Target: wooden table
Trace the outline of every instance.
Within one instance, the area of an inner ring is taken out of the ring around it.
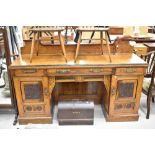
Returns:
[[[27,54],[30,48],[26,47],[22,51],[22,55],[23,61],[16,60],[11,64],[10,69],[13,79],[17,99],[19,114],[19,124],[36,123],[52,123],[53,111],[53,106],[60,100],[72,99],[74,98],[79,99],[84,98],[93,100],[97,103],[102,105],[103,111],[107,121],[137,121],[139,117],[138,112],[142,87],[143,79],[147,65],[148,64],[131,52],[127,53],[110,53],[111,61],[110,63],[108,52],[104,52],[102,56],[99,54],[80,54],[77,59],[76,64],[74,61],[74,56],[76,48],[76,44],[71,46],[66,45],[67,52],[67,64],[63,55],[51,55],[51,46],[46,47],[42,47],[42,50],[49,48],[49,52],[47,52],[45,56],[45,51],[38,55],[34,55],[32,63],[29,62],[29,54]],[[97,49],[95,45],[87,45],[86,49],[90,51],[90,49]],[[56,46],[56,51],[58,51],[58,47]],[[83,45],[82,48],[84,50]]]

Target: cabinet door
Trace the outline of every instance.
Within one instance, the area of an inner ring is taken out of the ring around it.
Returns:
[[[16,94],[18,106],[19,112],[20,115],[29,114],[29,115],[32,114],[49,114],[50,112],[50,96],[48,86],[48,78],[46,77],[14,77],[14,83]]]
[[[138,111],[140,98],[142,86],[143,77],[141,76],[125,77],[127,76],[113,76],[112,79],[111,87],[110,100],[110,104],[109,113],[111,114],[116,113],[114,114],[121,113],[137,113]]]

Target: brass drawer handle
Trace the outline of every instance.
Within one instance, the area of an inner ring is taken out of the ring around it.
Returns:
[[[103,72],[103,69],[95,68],[97,69],[89,69],[89,72],[96,73]]]
[[[30,74],[35,73],[38,71],[36,69],[32,69],[30,70],[26,70],[22,71],[26,74]]]
[[[72,114],[76,114],[76,115],[81,113],[79,112],[75,112],[77,111],[73,112],[72,113]]]
[[[61,70],[57,70],[56,73],[60,73],[64,74],[65,73],[69,73],[70,71],[70,69],[59,69]]]
[[[136,69],[134,68],[127,68],[124,70],[128,73],[131,73],[136,72]]]

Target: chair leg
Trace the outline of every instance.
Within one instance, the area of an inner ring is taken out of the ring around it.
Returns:
[[[151,98],[151,94],[149,94],[147,98],[147,112],[146,119],[149,119],[150,111]]]
[[[152,97],[152,101],[154,104],[154,97]]]

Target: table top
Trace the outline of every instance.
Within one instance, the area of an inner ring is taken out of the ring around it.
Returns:
[[[34,55],[32,62],[31,64],[30,61],[30,55],[28,54],[22,55],[22,60],[21,60],[18,58],[12,63],[10,67],[11,69],[24,68],[29,68],[33,67],[40,68],[59,68],[60,66],[65,68],[70,67],[70,68],[83,67],[125,67],[129,67],[133,66],[136,67],[141,66],[146,67],[147,65],[147,63],[136,55],[132,53],[118,53],[114,54],[110,54],[112,62],[110,62],[108,54],[98,55],[79,55],[75,64],[74,59],[74,55],[67,55],[67,64],[63,55],[37,55],[39,56]]]
[[[57,32],[55,31],[59,32],[57,31],[63,31],[65,29],[62,27],[59,27],[55,28],[36,28],[30,29],[30,31],[35,32]]]
[[[97,32],[98,30],[99,32],[102,31],[108,31],[109,29],[110,28],[106,28],[96,27],[95,28],[94,27],[90,28],[78,28],[75,30],[88,32],[95,31]]]

